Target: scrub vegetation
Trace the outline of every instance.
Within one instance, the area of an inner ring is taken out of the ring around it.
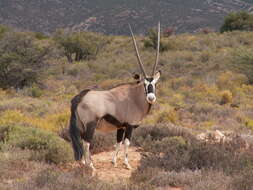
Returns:
[[[195,34],[167,35],[162,38],[163,49],[160,55],[160,61],[158,67],[162,72],[162,77],[157,89],[158,102],[153,107],[150,115],[144,120],[142,125],[134,131],[132,145],[141,147],[144,152],[139,166],[128,181],[120,183],[110,184],[83,173],[79,167],[70,170],[62,169],[62,166],[73,162],[73,154],[65,130],[68,126],[70,111],[70,101],[72,97],[85,88],[108,89],[118,84],[133,81],[132,77],[133,73],[139,73],[135,54],[130,37],[122,36],[107,36],[96,33],[58,31],[50,36],[31,32],[20,32],[15,29],[1,26],[0,31],[0,189],[41,189],[45,190],[90,189],[165,189],[171,186],[192,190],[239,190],[250,190],[253,185],[253,85],[253,32],[247,31],[236,31],[220,33],[211,32]],[[150,36],[142,37],[137,37],[141,55],[145,66],[151,70],[155,59],[155,50],[152,41],[154,35],[151,30]],[[112,149],[115,141],[115,134],[106,135],[97,133],[92,145],[92,152],[96,153]],[[196,139],[196,135],[203,132],[218,130],[230,134],[230,142],[203,142]]]

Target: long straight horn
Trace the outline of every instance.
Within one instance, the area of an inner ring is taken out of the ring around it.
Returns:
[[[139,65],[143,74],[146,79],[147,77],[147,76],[142,62],[139,54],[138,49],[134,35],[132,31],[132,29],[129,23],[129,27],[131,34],[132,38],[135,49],[136,55],[137,56]]]
[[[154,76],[156,69],[159,59],[160,44],[160,21],[158,24],[158,32],[157,37],[158,35],[157,40],[157,49],[156,47],[157,50],[156,55],[156,59],[155,63],[153,67],[152,76]]]

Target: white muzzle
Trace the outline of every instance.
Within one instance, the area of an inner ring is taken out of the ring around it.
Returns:
[[[147,101],[151,104],[152,104],[156,101],[156,97],[154,93],[148,93],[146,97]]]

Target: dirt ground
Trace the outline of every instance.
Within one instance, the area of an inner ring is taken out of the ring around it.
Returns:
[[[129,162],[132,168],[131,170],[127,169],[125,165],[123,163],[124,158],[123,149],[121,149],[118,155],[117,163],[117,167],[114,167],[111,161],[113,156],[114,151],[103,152],[93,155],[92,160],[93,158],[93,163],[96,169],[95,175],[100,179],[110,183],[114,182],[118,182],[120,180],[127,180],[130,178],[131,174],[132,171],[136,170],[140,162],[141,157],[141,153],[139,149],[135,147],[131,147],[130,146],[128,155],[129,161]]]
[[[131,177],[131,173],[136,170],[140,163],[142,153],[143,153],[140,148],[135,147],[131,147],[130,146],[128,155],[129,161],[129,162],[132,168],[131,170],[127,169],[125,165],[123,163],[124,157],[123,150],[123,146],[121,150],[119,153],[117,163],[117,167],[114,167],[112,163],[111,162],[113,155],[114,151],[111,151],[103,152],[93,155],[93,162],[96,169],[95,175],[101,180],[111,183],[122,181],[126,181]],[[171,187],[167,186],[169,187],[158,188],[158,190],[182,190],[182,188],[176,187]]]

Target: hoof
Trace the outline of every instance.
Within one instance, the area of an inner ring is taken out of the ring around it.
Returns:
[[[92,177],[96,176],[97,173],[95,168],[92,168],[91,175]]]
[[[117,162],[116,162],[112,160],[111,162],[115,168],[116,166],[117,168]]]
[[[131,164],[125,163],[123,164],[127,167],[125,168],[131,170],[133,168],[129,165]]]
[[[81,167],[85,167],[86,165],[86,164],[85,160],[81,160],[80,162],[79,160],[79,166]]]
[[[129,170],[132,170],[132,167],[129,165],[128,165],[125,167]]]
[[[93,170],[91,171],[96,171],[96,168],[92,165],[94,164],[90,164],[89,167]]]

